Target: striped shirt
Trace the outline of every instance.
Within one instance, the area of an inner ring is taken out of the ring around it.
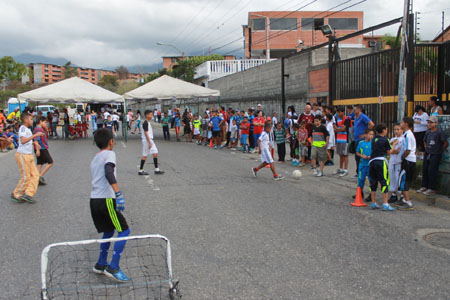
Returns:
[[[277,129],[274,131],[275,135],[276,143],[279,144],[285,143],[285,130],[286,129],[282,128],[279,130]]]

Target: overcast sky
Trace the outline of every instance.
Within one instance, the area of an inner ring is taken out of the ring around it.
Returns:
[[[169,47],[155,45],[157,41],[173,44],[188,55],[207,53],[209,48],[217,48],[242,37],[241,25],[246,24],[248,11],[283,10],[294,10],[310,2],[315,2],[302,10],[326,10],[346,0],[298,0],[294,1],[284,0],[277,1],[269,0],[100,0],[0,0],[0,56],[27,53],[66,58],[79,66],[96,67],[127,65],[147,65],[161,62],[162,55],[176,55],[177,51]],[[414,11],[422,12],[420,23],[420,34],[422,39],[432,39],[439,33],[441,26],[441,11],[445,9],[445,26],[450,25],[450,2],[446,0],[421,0],[414,4]],[[403,0],[368,0],[348,10],[364,10],[364,28],[401,16]],[[216,51],[222,54],[242,47],[244,41],[240,40]],[[397,25],[380,31],[374,34],[396,33]],[[341,9],[362,0],[352,0],[336,9]],[[242,56],[242,51],[234,53]]]

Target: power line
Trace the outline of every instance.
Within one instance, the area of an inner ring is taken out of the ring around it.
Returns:
[[[202,24],[207,20],[209,16],[211,16],[216,9],[225,1],[223,0],[221,0],[217,6],[215,6],[211,12],[209,12],[208,16],[205,18],[199,23],[186,35],[184,37],[180,42],[184,41],[187,38]]]
[[[205,39],[213,33],[216,29],[216,27],[211,26],[211,28],[209,29],[205,35],[200,34],[200,35],[189,44],[194,45],[200,40],[203,39]],[[233,18],[247,6],[249,5],[252,0],[248,0],[236,13],[229,18],[224,21],[224,22],[219,22],[219,25],[218,27],[217,25],[217,29],[218,31],[220,27]],[[237,5],[235,5],[230,9],[220,18],[218,19],[220,20],[222,19],[232,11]],[[191,46],[188,51],[189,51],[196,46]],[[235,3],[238,3],[242,0],[239,0]],[[222,25],[220,25],[220,23],[222,23]]]
[[[446,8],[438,10],[424,12],[420,12],[421,15],[426,14],[434,13],[436,12],[440,12],[448,10],[450,10],[450,8]]]
[[[282,17],[281,18],[277,18],[275,21],[271,22],[268,22],[271,24],[265,24],[265,29],[269,26],[278,22],[290,15],[291,15],[296,12],[318,1],[319,0],[312,0],[312,1],[300,7],[294,11],[290,12]],[[213,49],[214,51],[217,50],[221,49],[232,43],[233,43],[243,38],[243,37],[238,38],[240,39],[236,39],[228,43],[227,44]],[[351,1],[353,0],[347,0],[347,2]],[[307,1],[302,2],[303,3]]]
[[[324,16],[324,18],[328,17],[342,11],[360,4],[367,1],[368,0],[363,0],[348,6],[340,10],[336,11],[333,12]],[[277,33],[271,36],[269,34],[269,39],[277,37],[282,35],[288,33],[290,28],[294,28],[291,26],[285,32]],[[329,11],[340,6],[349,2],[353,0],[348,0],[334,7],[327,10],[328,11]],[[238,48],[227,52],[224,54],[230,54],[243,49],[240,47]],[[264,41],[267,41],[267,38],[264,38],[253,43],[251,44],[255,44],[260,43]],[[313,24],[314,22],[312,21],[308,23],[303,24],[306,25]],[[320,13],[312,17],[313,18],[319,15],[323,14],[323,12]]]
[[[170,44],[174,43],[178,38],[179,36],[185,32],[197,17],[201,15],[201,14],[208,6],[211,1],[212,0],[209,0],[207,4],[203,6],[201,10],[193,17],[191,19],[187,25],[183,27],[183,28],[175,37],[171,42],[170,40]]]

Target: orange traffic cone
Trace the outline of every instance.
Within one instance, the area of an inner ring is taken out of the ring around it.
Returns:
[[[349,203],[353,206],[358,207],[364,207],[368,205],[364,203],[363,202],[362,195],[362,191],[360,187],[358,187],[356,193],[355,201],[353,203]]]
[[[214,147],[213,143],[213,139],[210,139],[210,143],[209,146],[210,148]]]

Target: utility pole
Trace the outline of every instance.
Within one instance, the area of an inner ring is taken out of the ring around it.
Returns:
[[[444,42],[444,11],[442,11],[442,42]]]
[[[270,25],[270,21],[269,17],[266,16],[265,18],[266,20],[266,58],[268,62],[270,59],[270,50],[269,43]]]
[[[399,79],[398,94],[398,98],[397,119],[400,123],[405,114],[405,107],[406,77],[407,71],[405,57],[407,38],[408,38],[407,33],[407,28],[410,0],[404,0],[404,9],[401,33],[402,31],[401,38],[400,61],[399,62]]]

